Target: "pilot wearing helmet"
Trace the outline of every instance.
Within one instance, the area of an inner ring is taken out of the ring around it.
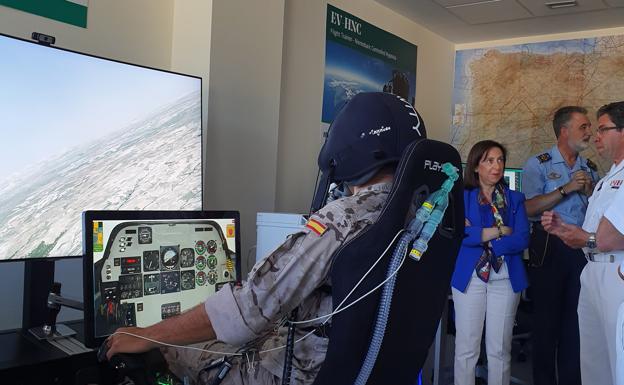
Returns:
[[[296,321],[322,318],[295,329],[291,379],[298,384],[312,384],[324,360],[331,332],[329,323],[323,325],[323,316],[332,312],[331,282],[329,276],[332,257],[336,250],[376,221],[391,189],[395,168],[405,148],[414,141],[426,137],[425,125],[413,107],[401,97],[386,93],[359,93],[343,108],[332,123],[318,159],[322,177],[314,197],[310,219],[301,231],[290,236],[280,247],[257,263],[242,286],[225,286],[202,304],[177,317],[170,318],[147,328],[121,328],[106,341],[108,358],[117,353],[141,352],[160,347],[172,371],[181,378],[186,377],[192,382],[210,383],[223,372],[229,372],[222,380],[221,384],[280,384],[284,369],[285,348],[287,335],[286,318],[290,316]],[[328,187],[333,183],[346,186],[347,195],[326,204]],[[179,348],[163,347],[163,344],[188,345],[201,349],[229,354],[224,364],[222,354]],[[214,367],[221,370],[205,370]]]

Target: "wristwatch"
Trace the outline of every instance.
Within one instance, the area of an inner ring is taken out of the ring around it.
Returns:
[[[566,197],[567,196],[567,192],[565,191],[564,186],[560,186],[559,185],[558,190],[562,197]]]
[[[596,238],[596,234],[594,233],[589,233],[589,237],[586,243],[586,247],[591,250],[591,249],[595,249],[597,247]]]

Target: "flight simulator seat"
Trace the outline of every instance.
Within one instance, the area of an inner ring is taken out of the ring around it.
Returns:
[[[398,272],[386,330],[379,354],[366,384],[414,385],[433,341],[448,293],[457,255],[464,236],[463,182],[460,175],[449,195],[449,204],[442,221],[429,243],[427,250],[418,262],[408,257]],[[379,218],[375,223],[335,253],[331,274],[333,307],[339,304],[381,254],[400,229],[405,228],[407,216],[414,204],[418,207],[432,193],[440,188],[447,176],[440,170],[443,163],[449,162],[461,172],[460,156],[456,150],[448,144],[432,140],[422,139],[411,143],[404,152],[395,173],[395,182]],[[313,385],[334,385],[354,384],[367,354],[382,290],[378,290],[347,310],[334,316],[331,322],[331,331],[326,359]],[[392,249],[349,298],[356,299],[385,280]]]
[[[445,304],[456,259],[464,234],[463,182],[460,175],[449,195],[449,203],[443,218],[428,244],[428,248],[419,261],[407,257],[397,275],[386,331],[376,361],[365,384],[415,385],[425,360]],[[331,270],[333,307],[340,303],[384,251],[399,231],[407,226],[414,212],[430,194],[438,190],[447,178],[441,166],[448,161],[458,170],[462,169],[458,152],[449,144],[427,139],[420,139],[410,144],[405,150],[397,168],[393,187],[377,221],[336,252]],[[354,384],[368,351],[382,292],[378,289],[348,309],[334,316],[331,321],[330,339],[326,359],[313,385],[337,385]],[[385,280],[393,249],[392,247],[349,298],[357,299]]]

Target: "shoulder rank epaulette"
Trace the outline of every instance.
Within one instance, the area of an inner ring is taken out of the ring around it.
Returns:
[[[589,159],[586,159],[586,163],[589,168],[595,172],[597,172],[597,166],[594,162]]]
[[[551,155],[547,152],[542,154],[541,154],[537,156],[537,160],[538,159],[540,163],[543,163],[552,159]]]

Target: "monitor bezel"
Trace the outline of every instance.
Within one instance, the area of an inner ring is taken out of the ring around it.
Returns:
[[[129,62],[121,60],[109,58],[92,54],[59,47],[55,45],[46,45],[30,40],[0,32],[0,37],[4,37],[46,48],[56,50],[107,61],[160,72],[198,79],[200,82],[200,158],[201,176],[200,180],[201,194],[201,209],[204,209],[204,197],[205,193],[204,184],[204,133],[203,78],[199,76],[168,70],[148,66]],[[17,258],[5,259],[0,259],[0,263],[8,262],[47,261],[53,261],[63,259],[80,258],[84,255],[65,255],[60,254],[56,255],[51,255],[44,257],[32,257],[22,256]],[[75,219],[80,222],[80,217]],[[105,210],[96,210],[100,212]]]
[[[152,211],[130,210],[117,211],[101,210],[83,211],[82,220],[83,254],[83,290],[84,312],[84,332],[85,346],[93,348],[100,346],[107,337],[95,337],[95,326],[94,291],[93,284],[94,280],[93,271],[93,237],[89,233],[94,220],[144,221],[167,220],[219,219],[233,219],[235,223],[235,245],[237,257],[235,263],[236,277],[235,282],[241,282],[241,259],[240,216],[239,211],[178,211],[174,210],[164,211]]]

